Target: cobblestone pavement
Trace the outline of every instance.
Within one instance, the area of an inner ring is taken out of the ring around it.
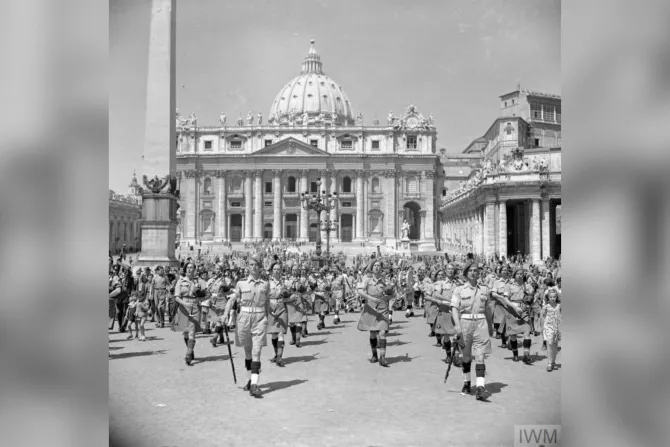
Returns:
[[[513,445],[514,425],[560,424],[561,371],[546,372],[546,351],[541,351],[541,337],[534,337],[531,352],[539,360],[531,366],[511,361],[511,352],[500,347],[500,340],[492,340],[493,352],[487,362],[487,387],[490,402],[477,402],[475,396],[461,396],[462,376],[459,368],[452,368],[447,384],[443,383],[446,366],[443,350],[435,346],[435,339],[428,337],[429,328],[420,310],[415,317],[407,319],[397,311],[388,338],[389,369],[368,363],[370,352],[367,334],[356,329],[359,314],[347,313],[339,325],[332,325],[332,316],[326,316],[327,329],[316,330],[317,317],[309,317],[309,336],[298,349],[287,344],[284,355],[286,367],[281,369],[268,361],[275,354],[268,336],[268,346],[263,349],[260,381],[263,399],[254,399],[241,389],[246,382],[243,349],[232,347],[238,383],[234,384],[226,345],[212,348],[206,335],[197,335],[196,359],[190,367],[184,363],[185,346],[181,334],[147,324],[147,342],[126,340],[127,333],[110,332],[109,374],[110,436],[126,445],[141,446],[358,446],[478,446]],[[562,356],[559,351],[557,362],[560,366]],[[472,380],[474,390],[474,366]]]

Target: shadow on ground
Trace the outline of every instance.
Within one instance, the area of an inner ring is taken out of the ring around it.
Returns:
[[[261,384],[260,387],[264,395],[272,392],[284,389],[307,382],[307,379],[293,379],[295,380],[285,381],[272,382],[265,384]]]
[[[312,361],[317,359],[318,354],[314,354],[316,355],[311,355],[296,357],[291,357],[283,358],[285,366],[293,363],[302,362],[307,362]]]
[[[117,354],[113,354],[110,356],[110,360],[137,357],[143,356],[158,355],[164,354],[166,350],[160,350],[156,351],[151,351],[133,352]]]

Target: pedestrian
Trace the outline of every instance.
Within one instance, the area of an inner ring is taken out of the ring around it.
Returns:
[[[167,302],[167,298],[169,291],[169,282],[167,277],[166,277],[164,268],[160,265],[156,267],[156,276],[153,277],[151,284],[151,298],[155,305],[157,320],[156,327],[164,328],[165,316]]]
[[[127,340],[133,339],[132,328],[133,324],[135,324],[136,334],[134,339],[139,339],[139,326],[137,322],[136,314],[138,303],[137,291],[132,291],[126,308],[126,312],[124,316],[124,320],[123,325],[127,326],[129,334]]]
[[[244,390],[249,392],[251,396],[258,398],[263,397],[258,385],[261,363],[261,349],[267,344],[266,337],[268,321],[267,317],[270,310],[270,286],[268,282],[260,278],[260,271],[262,264],[261,256],[250,258],[248,263],[249,275],[247,279],[239,281],[235,287],[227,304],[222,321],[226,321],[233,303],[239,301],[239,312],[235,332],[235,340],[236,346],[245,348],[245,366],[249,378]]]
[[[200,306],[200,302],[207,298],[206,283],[196,276],[196,265],[192,262],[188,262],[184,267],[181,277],[176,281],[174,299],[179,306],[175,320],[172,326],[172,330],[176,332],[182,332],[185,344],[187,348],[185,359],[186,364],[190,366],[195,357],[194,348],[196,344],[195,334],[200,331],[201,311]]]
[[[547,299],[547,303],[543,305],[541,313],[544,320],[543,337],[548,349],[548,358],[547,371],[550,372],[557,366],[555,362],[558,349],[558,343],[561,338],[560,330],[561,316],[560,294],[558,290],[554,288],[549,288],[546,293]]]

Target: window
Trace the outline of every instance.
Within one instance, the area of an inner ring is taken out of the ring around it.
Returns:
[[[352,140],[343,140],[341,143],[341,148],[344,149],[352,149],[353,147],[353,145]]]
[[[446,189],[442,189],[442,196],[445,197],[446,197],[447,191]]]
[[[379,150],[380,147],[379,142],[378,140],[374,140],[370,143],[372,144],[372,149],[375,150]]]
[[[552,106],[547,105],[543,105],[543,120],[545,121],[549,121],[553,122],[554,120],[554,107]]]
[[[313,147],[318,148],[318,140],[310,140],[310,145]]]
[[[239,207],[237,208],[241,207],[241,202],[231,202],[231,207]]]
[[[242,147],[242,141],[240,140],[232,140],[231,143],[231,149],[241,149]]]
[[[534,138],[534,147],[538,147],[540,146],[540,142],[539,138]]]
[[[294,193],[296,192],[296,181],[295,177],[289,177],[288,179],[287,188],[287,192]]]
[[[507,101],[504,102],[504,107],[507,107]]]
[[[206,178],[204,182],[204,190],[205,194],[211,194],[211,182],[212,184],[211,178]]]
[[[513,130],[511,126],[508,125],[505,130],[506,134],[506,135],[510,135],[512,134],[512,130]]]
[[[541,119],[541,106],[538,104],[532,104],[530,105],[531,111],[531,118],[534,119]]]
[[[408,176],[406,182],[406,190],[408,194],[418,194],[419,190],[418,189],[418,181],[416,177],[414,176]]]
[[[267,147],[271,145],[272,144],[272,140],[264,140],[264,147]]]
[[[272,182],[265,182],[265,193],[272,193]]]
[[[342,192],[345,193],[351,193],[351,178],[349,177],[344,177],[343,179],[342,188]]]
[[[342,207],[347,207],[345,208],[351,207],[351,203],[353,202],[342,202]]]
[[[561,123],[561,106],[556,106],[556,110],[555,108],[556,114],[556,121],[557,123]]]
[[[206,141],[205,140],[204,145],[205,150],[212,150],[212,141]]]
[[[317,186],[317,182],[310,182],[310,192],[313,193],[317,193],[318,191]]]
[[[380,183],[379,178],[375,177],[374,179],[373,177],[371,184],[372,188],[372,192],[373,194],[377,194],[380,193]]]
[[[264,204],[265,207],[272,207],[272,201],[265,201]]]
[[[412,150],[417,148],[417,137],[415,136],[408,136],[407,138],[406,149],[408,149]]]
[[[513,98],[511,102],[512,102],[512,105],[515,104],[515,100]]]

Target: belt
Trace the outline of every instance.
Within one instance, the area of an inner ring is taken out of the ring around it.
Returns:
[[[481,313],[473,314],[468,314],[470,313],[461,315],[461,319],[472,320],[477,320],[486,318],[485,314]]]
[[[265,313],[265,308],[263,307],[254,307],[242,306],[240,309],[241,312],[256,313]]]

